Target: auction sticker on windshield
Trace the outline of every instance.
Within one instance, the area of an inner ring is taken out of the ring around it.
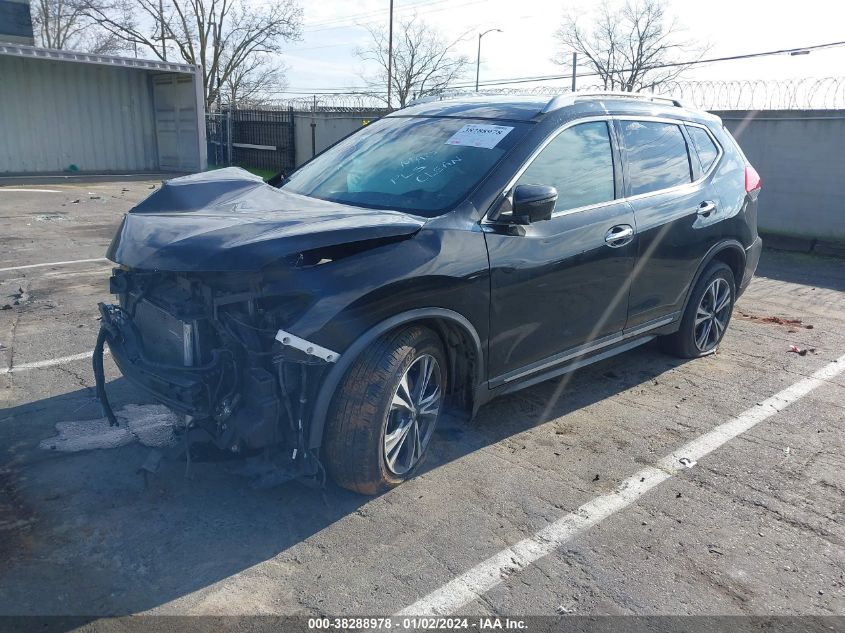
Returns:
[[[479,124],[466,124],[446,141],[446,144],[484,148],[490,149],[494,147],[514,128],[506,126]]]

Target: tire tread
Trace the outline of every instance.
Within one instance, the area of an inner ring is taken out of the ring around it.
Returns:
[[[377,494],[400,483],[402,479],[385,479],[380,468],[380,458],[373,460],[373,446],[380,448],[381,436],[381,417],[383,413],[384,385],[390,382],[394,373],[411,351],[422,342],[436,336],[430,329],[420,326],[412,326],[384,335],[354,361],[333,397],[329,410],[328,421],[323,447],[326,465],[335,482],[342,487],[367,495]]]

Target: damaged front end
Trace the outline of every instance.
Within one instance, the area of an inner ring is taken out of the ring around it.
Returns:
[[[209,442],[221,450],[252,457],[257,470],[249,474],[274,481],[295,478],[322,479],[323,474],[317,456],[308,451],[305,429],[309,406],[327,366],[338,358],[338,354],[278,329],[279,310],[273,301],[262,300],[259,292],[244,291],[244,275],[214,275],[156,272],[131,272],[116,268],[110,280],[111,292],[119,298],[119,305],[100,304],[101,332],[94,359],[98,391],[111,422],[117,424],[105,396],[102,362],[103,343],[107,343],[122,374],[157,400],[185,417],[185,443]]]
[[[106,396],[102,357],[106,344],[123,375],[155,399],[185,417],[186,456],[195,442],[210,442],[219,449],[251,458],[249,473],[268,485],[294,477],[320,482],[324,474],[317,455],[319,447],[309,435],[309,415],[326,370],[339,358],[337,353],[299,336],[332,318],[345,304],[337,296],[346,285],[344,273],[337,275],[342,260],[380,245],[405,239],[419,230],[423,222],[409,215],[387,211],[375,211],[315,200],[277,190],[240,169],[224,169],[170,180],[126,215],[106,255],[120,267],[113,269],[109,291],[119,299],[116,305],[100,304],[101,328],[93,360],[97,391],[111,424],[117,424]],[[323,305],[316,320],[304,315],[317,304]]]

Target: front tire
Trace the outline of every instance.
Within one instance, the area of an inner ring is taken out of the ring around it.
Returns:
[[[352,364],[334,396],[329,410],[324,446],[326,466],[338,485],[360,493],[374,495],[396,486],[413,476],[424,458],[441,411],[446,390],[446,359],[440,339],[432,330],[417,325],[387,334],[379,339]]]
[[[735,278],[732,269],[724,262],[713,262],[705,271],[693,289],[678,331],[661,339],[662,346],[665,351],[681,358],[697,358],[713,353],[720,343],[729,324],[736,296]]]

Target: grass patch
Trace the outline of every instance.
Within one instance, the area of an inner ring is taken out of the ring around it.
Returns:
[[[273,170],[254,168],[240,165],[234,165],[242,168],[251,173],[260,177],[265,181],[266,181],[277,173],[279,172]],[[228,166],[226,165],[220,165],[208,164],[208,170],[214,170],[223,168]]]

